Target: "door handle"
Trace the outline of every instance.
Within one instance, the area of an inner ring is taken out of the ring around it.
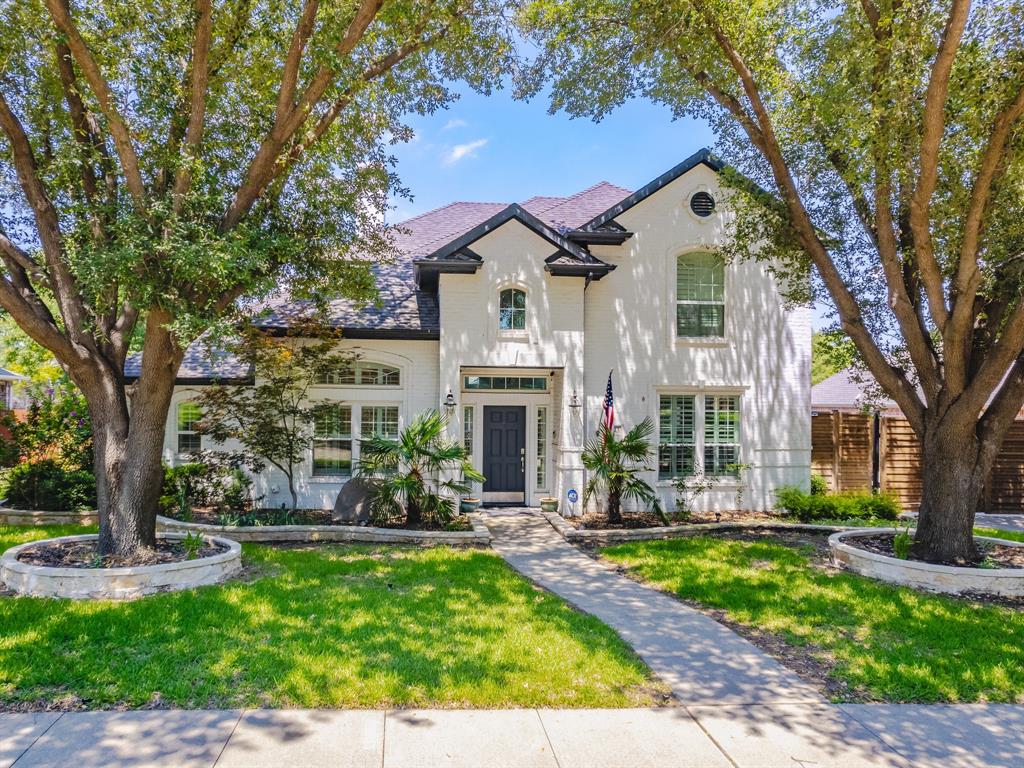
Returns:
[[[521,448],[520,451],[521,464],[521,468],[525,471],[525,448]]]

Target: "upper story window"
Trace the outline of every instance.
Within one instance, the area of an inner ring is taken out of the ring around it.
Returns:
[[[700,252],[681,255],[677,261],[677,300],[676,327],[678,337],[725,337],[724,291],[725,275],[725,263],[717,254]]]
[[[343,366],[333,370],[321,372],[317,377],[317,384],[340,386],[397,386],[401,384],[400,371],[397,367],[377,363],[357,361]]]
[[[526,294],[522,289],[509,288],[501,291],[499,297],[499,329],[503,331],[514,330],[525,330],[526,324]]]
[[[196,427],[202,415],[199,405],[193,402],[183,402],[178,404],[176,412],[177,434],[177,449],[179,454],[188,454],[200,451],[202,447],[201,436]]]

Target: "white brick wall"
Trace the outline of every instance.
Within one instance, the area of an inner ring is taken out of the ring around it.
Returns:
[[[317,392],[346,401],[400,402],[403,423],[422,410],[438,407],[450,389],[458,404],[452,426],[453,435],[461,436],[463,406],[477,407],[477,430],[481,422],[479,407],[488,402],[527,405],[527,500],[534,505],[549,492],[564,501],[568,488],[582,489],[584,478],[578,455],[583,441],[597,429],[608,371],[612,368],[619,421],[630,427],[649,415],[657,424],[659,392],[730,392],[741,396],[741,461],[752,466],[745,474],[742,507],[770,508],[776,486],[809,483],[810,447],[810,309],[786,310],[774,280],[760,262],[745,261],[728,265],[726,277],[726,340],[712,343],[675,338],[675,273],[677,256],[691,250],[713,249],[722,240],[722,210],[703,221],[689,212],[688,199],[695,190],[704,189],[721,199],[715,173],[700,165],[616,218],[635,235],[620,247],[594,247],[593,252],[619,268],[585,288],[584,278],[552,277],[543,266],[555,247],[514,220],[471,245],[485,260],[477,274],[440,276],[441,341],[344,342],[343,347],[359,347],[364,359],[399,365],[404,373],[401,392],[375,392],[364,389]],[[466,371],[501,373],[511,371],[549,376],[549,393],[531,395],[462,392],[462,376]],[[527,292],[527,327],[524,333],[501,334],[498,329],[498,293],[504,287],[519,287]],[[536,488],[536,407],[549,407],[551,476],[546,489]],[[308,462],[300,482],[302,505],[330,508],[341,484],[311,478]],[[706,510],[737,507],[737,487],[723,484],[699,500]],[[258,485],[273,506],[287,500],[286,485],[279,473],[267,472]],[[176,393],[167,428],[165,459],[175,462],[175,404],[190,397],[184,388]],[[565,406],[575,390],[585,406],[577,411]],[[671,487],[658,485],[666,506],[674,504]],[[482,465],[482,443],[477,432],[474,463]]]

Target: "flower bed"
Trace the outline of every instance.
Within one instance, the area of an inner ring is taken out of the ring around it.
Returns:
[[[688,537],[719,531],[737,530],[774,531],[804,531],[820,533],[831,533],[849,530],[848,526],[810,524],[763,521],[758,520],[709,523],[677,524],[669,526],[623,529],[577,529],[557,513],[541,512],[544,516],[559,533],[569,542],[597,546],[633,541],[654,540]]]
[[[265,543],[280,542],[350,542],[468,546],[489,546],[491,539],[489,531],[478,515],[471,515],[470,522],[472,529],[467,531],[430,531],[350,525],[276,525],[254,526],[226,526],[178,521],[161,516],[157,518],[158,529],[162,531],[187,532],[226,536],[236,541]]]
[[[949,594],[979,593],[1013,597],[1024,596],[1024,567],[972,567],[944,565],[908,559],[904,560],[884,553],[879,545],[880,537],[890,536],[895,532],[888,528],[870,528],[840,532],[832,535],[829,540],[833,561],[838,565],[854,572],[883,581]],[[975,541],[984,546],[1024,551],[1024,543],[989,537],[976,536]],[[1006,562],[1016,562],[1018,557],[1000,557]]]
[[[160,592],[181,590],[221,582],[241,568],[241,547],[237,542],[218,537],[207,537],[201,554],[193,559],[173,559],[164,554],[153,559],[166,561],[143,565],[114,567],[83,567],[77,544],[97,541],[96,533],[30,542],[8,549],[0,558],[0,579],[10,589],[22,595],[84,599],[126,599]],[[159,538],[164,542],[186,540],[185,533],[160,533]],[[75,563],[71,567],[37,563],[50,561],[62,556]]]

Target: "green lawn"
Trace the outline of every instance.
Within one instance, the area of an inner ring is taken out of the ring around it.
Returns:
[[[707,607],[725,610],[729,620],[756,630],[773,633],[832,667],[830,675],[847,684],[857,698],[894,701],[947,702],[999,701],[1024,703],[1024,611],[982,605],[891,586],[849,573],[838,573],[813,565],[813,547],[789,546],[769,541],[744,541],[702,537],[623,544],[602,550],[604,557],[628,567],[638,577]]]
[[[648,705],[660,700],[664,689],[607,626],[528,584],[491,552],[377,547],[327,546],[299,551],[246,545],[245,558],[251,571],[244,581],[128,602],[82,602],[0,597],[0,709],[28,703],[94,707],[165,705],[188,707],[382,707],[386,706],[545,707],[600,707]],[[80,528],[0,528],[0,551],[22,541],[85,530]]]

